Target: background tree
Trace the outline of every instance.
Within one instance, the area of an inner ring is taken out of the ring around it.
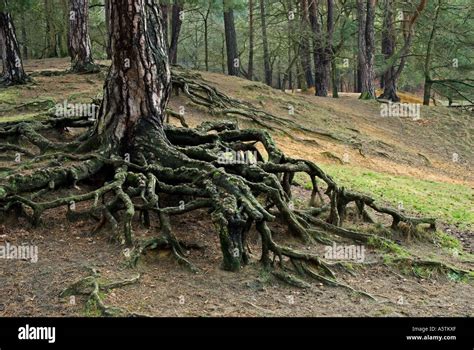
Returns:
[[[454,99],[463,100],[472,105],[474,104],[474,79],[472,75],[474,56],[472,48],[474,44],[473,35],[474,28],[472,18],[474,7],[473,3],[452,3],[442,0],[430,4],[427,11],[423,12],[422,22],[418,31],[419,36],[415,45],[422,59],[422,66],[419,65],[414,66],[423,72],[423,105],[429,105],[434,92],[448,100],[450,105]]]
[[[381,75],[381,85],[384,91],[380,97],[396,102],[401,101],[397,94],[397,82],[404,68],[411,46],[414,33],[414,26],[420,14],[426,6],[427,0],[421,0],[417,7],[413,10],[399,11],[397,16],[401,25],[400,30],[404,40],[404,44],[396,53],[396,42],[397,34],[395,30],[395,6],[396,2],[393,0],[384,0],[384,13],[382,33],[382,53],[385,59],[380,72],[375,75]]]
[[[177,63],[177,59],[178,45],[181,29],[182,22],[184,17],[184,0],[174,0],[172,5],[171,16],[171,35],[169,51],[170,63],[175,64]]]
[[[374,67],[375,43],[374,31],[375,9],[375,0],[357,0],[358,39],[358,63],[361,99],[371,99],[375,98],[375,93],[374,80],[375,76]]]
[[[310,43],[311,33],[311,28],[309,18],[309,11],[308,0],[300,0],[300,14],[301,18],[300,41],[301,65],[303,70],[306,82],[306,88],[310,89],[314,88],[314,79],[311,64],[311,47]]]
[[[270,60],[270,55],[268,45],[267,29],[266,20],[265,4],[265,0],[259,0],[260,10],[261,27],[262,33],[263,60],[264,64],[264,71],[265,83],[270,86],[272,86],[272,72]]]
[[[29,79],[24,70],[19,45],[17,39],[15,27],[12,19],[11,12],[12,8],[8,2],[5,0],[0,3],[0,46],[3,69],[2,75],[0,77],[0,84],[6,86],[28,83]],[[20,2],[15,4],[15,6],[24,7],[24,8],[28,6],[28,2]]]
[[[223,0],[224,23],[225,39],[227,59],[227,70],[229,75],[233,75],[235,76],[239,75],[240,65],[240,59],[238,54],[237,37],[235,27],[235,23],[233,5],[234,7],[233,0]]]
[[[248,2],[249,14],[249,50],[248,63],[247,76],[249,80],[253,80],[254,74],[254,39],[255,35],[254,30],[254,0],[249,0]]]
[[[334,0],[327,0],[327,7],[326,30],[324,33],[322,29],[322,23],[320,23],[319,14],[320,9],[319,4],[319,0],[310,0],[310,19],[313,32],[313,36],[315,75],[315,80],[316,96],[321,96],[326,97],[328,93],[330,78],[330,70],[333,53],[334,17]]]
[[[44,6],[46,17],[45,15],[46,30],[46,34],[45,38],[46,42],[45,49],[45,57],[59,57],[58,48],[57,37],[56,32],[55,23],[51,15],[54,13],[53,9],[54,7],[53,0],[44,0]]]
[[[69,27],[69,37],[68,42],[69,52],[71,59],[71,71],[78,73],[86,73],[99,71],[94,63],[92,56],[91,45],[89,34],[88,22],[89,16],[89,0],[70,0]]]

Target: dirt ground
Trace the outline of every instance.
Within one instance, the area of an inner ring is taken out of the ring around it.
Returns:
[[[218,239],[206,211],[172,219],[173,232],[183,241],[197,243],[201,249],[189,249],[188,257],[200,270],[195,274],[179,265],[168,251],[149,251],[134,270],[125,265],[127,249],[110,239],[110,233],[102,232],[92,235],[93,221],[65,221],[66,207],[45,213],[41,227],[33,228],[23,220],[0,224],[0,244],[37,245],[39,257],[38,262],[0,259],[0,316],[95,316],[94,311],[86,307],[84,297],[60,299],[59,293],[78,279],[87,276],[89,267],[96,267],[104,279],[113,281],[141,274],[138,283],[113,290],[105,295],[105,304],[121,307],[130,312],[158,316],[448,316],[474,316],[474,290],[472,282],[456,282],[443,275],[435,275],[430,278],[416,277],[381,263],[381,253],[367,248],[365,265],[357,268],[351,273],[337,270],[337,277],[355,289],[371,293],[376,301],[342,288],[329,287],[310,280],[311,288],[299,289],[285,285],[263,270],[259,264],[259,242],[257,233],[252,232],[250,238],[252,253],[251,264],[234,274],[220,269],[221,257]],[[345,96],[336,100],[300,94],[289,96],[282,92],[271,90],[260,84],[207,72],[203,77],[231,96],[251,102],[274,113],[284,116],[288,103],[296,104],[296,115],[288,115],[302,123],[338,133],[347,142],[309,135],[298,135],[316,141],[318,145],[295,141],[275,132],[278,145],[291,156],[306,158],[319,163],[331,162],[321,154],[323,150],[340,157],[348,151],[354,164],[386,173],[474,186],[473,172],[470,166],[473,160],[472,120],[442,107],[422,109],[423,121],[407,120],[403,125],[391,118],[379,119],[379,106]],[[104,76],[100,75],[35,77],[36,85],[21,88],[11,101],[0,102],[0,119],[17,116],[8,107],[34,100],[52,99],[57,103],[67,99],[86,100],[100,93]],[[186,106],[188,123],[194,125],[212,117],[190,105],[183,98],[174,96],[170,107]],[[67,69],[68,60],[48,60],[26,62],[27,71]],[[286,228],[276,222],[273,227],[277,233],[276,238],[301,249],[321,252],[322,246],[305,247],[282,236]],[[421,256],[430,254],[433,246],[424,241],[400,242]],[[137,238],[152,237],[159,229],[155,226],[145,230],[136,220],[133,231]],[[473,240],[473,232],[456,232],[466,243]],[[454,259],[440,248],[436,254],[449,263]],[[299,187],[295,196],[305,199],[309,192]],[[452,152],[459,153],[461,161],[451,162]],[[464,268],[473,270],[473,261],[461,263]],[[243,126],[252,125],[243,120],[238,120]],[[83,184],[80,189],[86,190],[90,184]],[[472,253],[471,242],[465,247]],[[89,204],[84,201],[78,209]]]

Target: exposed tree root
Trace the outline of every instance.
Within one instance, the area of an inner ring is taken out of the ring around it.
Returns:
[[[90,308],[94,307],[99,311],[101,316],[115,317],[122,316],[139,316],[136,314],[127,312],[120,308],[107,306],[103,300],[104,296],[102,294],[114,289],[137,283],[139,281],[140,275],[138,275],[132,278],[111,282],[107,282],[102,280],[99,272],[95,268],[91,268],[91,274],[88,276],[74,283],[59,294],[61,298],[64,298],[79,295],[87,296],[87,301],[86,305]]]
[[[269,130],[276,130],[295,140],[302,141],[288,130],[294,130],[311,134],[322,138],[335,140],[341,142],[345,142],[340,136],[326,131],[303,126],[290,119],[279,117],[258,109],[250,104],[234,99],[217,90],[217,89],[201,81],[196,81],[201,77],[176,69],[172,73],[172,81],[175,91],[179,88],[194,104],[205,107],[213,114],[217,116],[239,116],[250,120],[254,123]],[[314,142],[314,140],[304,140]]]
[[[240,130],[235,122],[204,122],[195,129],[188,128],[183,116],[170,112],[172,116],[178,117],[184,127],[165,126],[166,141],[150,133],[139,140],[136,149],[125,152],[102,144],[97,145],[89,129],[69,143],[53,142],[43,135],[44,130],[70,128],[87,128],[95,122],[84,117],[59,118],[46,113],[41,119],[29,122],[12,122],[0,124],[0,137],[9,141],[0,145],[2,149],[23,154],[27,158],[0,171],[0,211],[5,215],[13,212],[28,216],[36,226],[45,211],[62,206],[68,206],[68,218],[87,216],[99,221],[94,233],[108,225],[123,243],[133,247],[130,259],[132,266],[148,249],[161,248],[171,249],[177,261],[196,272],[194,265],[187,259],[183,245],[172,233],[170,217],[199,209],[208,209],[221,244],[224,269],[236,271],[249,262],[247,235],[252,226],[256,227],[262,242],[261,263],[278,278],[298,287],[305,287],[309,284],[302,278],[310,277],[328,285],[341,287],[368,297],[373,297],[337,281],[332,265],[317,255],[291,248],[275,241],[270,223],[278,219],[284,223],[293,236],[308,244],[319,243],[330,245],[339,238],[361,243],[379,242],[393,244],[390,239],[341,227],[347,219],[347,206],[353,202],[361,218],[368,219],[367,207],[392,219],[391,229],[396,230],[401,222],[414,226],[425,223],[435,228],[435,219],[410,217],[394,209],[379,204],[369,196],[346,190],[315,164],[309,161],[290,158],[280,151],[267,131],[254,129]],[[240,114],[270,128],[278,125],[283,129],[302,128],[291,121],[273,116],[230,98],[207,85],[194,82],[188,77],[175,74],[173,82],[195,103],[201,104],[220,115]],[[309,208],[294,209],[291,202],[293,180],[296,173],[305,173],[310,177],[313,187]],[[94,274],[73,288],[79,294],[87,292],[104,314],[116,314],[102,303],[99,292],[107,288],[98,281],[98,274]],[[160,235],[145,242],[136,242],[133,233],[134,220],[137,216],[145,227],[155,220],[160,222]],[[102,179],[102,184],[88,192],[78,189],[83,181],[90,178]],[[15,144],[21,136],[39,150],[39,155]],[[72,193],[47,200],[42,197],[66,188]],[[78,213],[74,206],[80,202],[91,203],[88,210]],[[261,144],[268,155],[267,159],[257,150],[256,143]],[[167,195],[176,205],[163,205],[163,199]],[[320,183],[326,188],[323,194]],[[182,200],[178,206],[175,200]]]

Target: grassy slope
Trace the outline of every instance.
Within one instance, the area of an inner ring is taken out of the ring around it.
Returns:
[[[341,164],[321,155],[328,152],[341,156],[348,146],[332,140],[317,139],[320,147],[302,144],[289,145],[282,135],[275,134],[278,145],[292,156],[304,157],[315,161],[346,187],[372,194],[377,198],[396,205],[401,201],[406,211],[415,211],[425,215],[438,217],[445,222],[458,225],[463,229],[472,229],[474,225],[473,199],[474,195],[472,178],[462,176],[469,173],[469,164],[456,168],[440,155],[454,144],[454,149],[464,150],[461,157],[470,161],[473,156],[465,151],[472,148],[471,128],[464,114],[453,115],[451,110],[434,107],[424,110],[424,120],[431,123],[427,129],[406,120],[398,121],[376,118],[380,106],[375,102],[359,101],[355,98],[323,99],[301,94],[292,95],[268,88],[262,84],[211,73],[200,72],[204,79],[230,95],[250,102],[273,113],[284,116],[288,104],[296,106],[295,119],[303,124],[332,131],[349,138],[354,137],[353,128],[358,129],[357,140],[367,146],[367,155],[362,158],[352,154],[351,164]],[[0,91],[0,112],[22,103],[52,99],[56,102],[85,100],[101,92],[103,75],[85,76],[70,75],[66,77],[54,77],[36,78],[38,84],[27,87],[16,87]],[[0,122],[21,118],[30,119],[35,113],[29,109],[20,112],[22,116],[10,112],[0,113]],[[376,155],[379,149],[373,147],[380,139],[390,144],[390,160]],[[427,154],[433,165],[425,168],[416,163],[409,164],[416,154],[421,152]],[[196,109],[189,118],[192,126],[209,117]],[[35,61],[32,69],[48,69],[52,67],[42,67],[43,61]],[[52,63],[67,66],[67,60],[57,60]],[[399,123],[404,123],[402,133],[396,133]],[[430,154],[433,146],[442,146]],[[449,113],[449,117],[442,118],[443,114]],[[430,140],[436,140],[436,144],[430,144]],[[456,124],[452,124],[452,119],[456,119]]]
[[[354,166],[325,164],[321,167],[330,174],[343,186],[362,192],[371,194],[377,199],[388,202],[395,206],[401,203],[404,210],[438,218],[444,222],[458,225],[460,229],[474,229],[474,212],[472,208],[474,192],[472,188],[465,185],[419,179],[406,176],[395,175],[369,170],[365,168]],[[305,180],[305,187],[311,188],[311,183]]]

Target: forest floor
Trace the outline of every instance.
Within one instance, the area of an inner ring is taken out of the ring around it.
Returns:
[[[88,274],[87,267],[97,267],[103,278],[115,280],[141,274],[139,282],[107,293],[104,300],[108,305],[121,307],[131,312],[160,316],[474,316],[474,284],[470,281],[460,281],[454,276],[421,271],[400,270],[392,265],[380,263],[385,254],[366,247],[366,266],[355,268],[353,274],[339,273],[338,278],[355,288],[371,294],[378,300],[374,301],[341,288],[328,287],[313,281],[311,288],[302,290],[282,284],[262,269],[258,262],[259,243],[255,232],[251,232],[252,262],[236,274],[220,269],[221,255],[218,239],[209,217],[203,211],[173,218],[172,225],[174,233],[182,240],[199,244],[203,249],[189,251],[189,259],[201,270],[195,275],[178,264],[168,252],[149,252],[134,270],[125,266],[125,248],[111,241],[106,232],[90,235],[94,222],[82,221],[70,223],[65,220],[66,207],[46,212],[41,227],[33,229],[25,220],[0,225],[0,243],[38,245],[38,262],[0,260],[0,316],[94,316],[97,310],[85,306],[84,299],[79,297],[75,300],[59,298],[59,293],[72,283]],[[396,241],[420,257],[433,258],[472,270],[474,266],[474,174],[472,167],[474,155],[472,114],[444,107],[422,107],[420,118],[380,117],[381,104],[374,101],[361,101],[349,94],[338,99],[320,98],[303,93],[285,93],[255,82],[214,73],[196,72],[209,84],[235,98],[252,103],[256,107],[320,131],[318,135],[295,131],[292,138],[280,132],[271,132],[280,148],[290,156],[312,160],[345,186],[366,193],[407,212],[437,217],[439,230],[429,236],[399,237]],[[89,103],[91,98],[101,93],[105,76],[104,72],[93,75],[36,76],[34,84],[0,90],[0,121],[32,118],[41,110],[59,103]],[[173,95],[169,106],[176,111],[184,105],[186,122],[192,126],[218,118],[192,103],[182,95]],[[25,67],[28,72],[67,69],[70,61],[63,59],[26,61]],[[295,192],[295,206],[303,205],[309,197],[308,180],[302,176],[296,179],[300,185]],[[156,225],[147,230],[136,221],[134,228],[135,238],[150,237],[157,229]],[[237,118],[240,127],[259,127],[247,120]],[[286,228],[276,222],[277,240]],[[38,104],[20,108],[23,104],[31,102]],[[298,242],[286,242],[297,247]]]

